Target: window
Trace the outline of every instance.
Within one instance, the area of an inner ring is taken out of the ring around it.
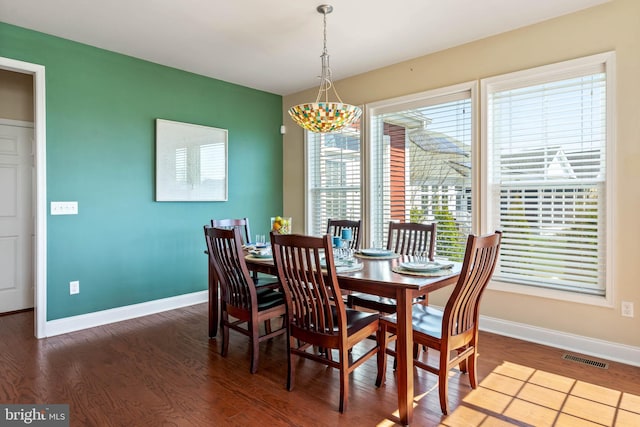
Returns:
[[[310,232],[321,235],[325,232],[327,218],[363,219],[364,244],[386,243],[388,222],[437,222],[436,254],[453,260],[462,260],[467,234],[486,233],[499,229],[503,231],[501,253],[492,288],[601,305],[610,304],[612,277],[611,211],[613,190],[613,157],[614,53],[593,56],[481,80],[482,100],[479,111],[475,107],[476,82],[468,83],[370,104],[365,107],[367,143],[360,144],[360,124],[342,134],[307,134],[308,205]],[[481,141],[475,136],[478,129],[482,131]]]
[[[608,155],[612,142],[608,134],[611,116],[609,107],[612,94],[612,54],[606,54],[483,80],[483,108],[486,118],[486,157],[487,207],[485,217],[488,231],[492,228],[502,229],[503,236],[500,260],[494,275],[495,280],[511,283],[602,296],[606,295],[607,274],[608,200]]]
[[[472,230],[472,88],[470,84],[375,104],[370,109],[370,178],[370,237],[375,242],[386,243],[389,221],[429,223],[437,222],[436,245],[436,254],[454,260],[462,260],[467,236]]]
[[[307,199],[309,215],[307,221],[308,232],[313,235],[321,235],[326,233],[328,218],[356,220],[361,219],[361,168],[360,129],[359,122],[339,133],[332,133],[326,134],[306,132],[306,153],[308,169],[307,181],[308,191]]]

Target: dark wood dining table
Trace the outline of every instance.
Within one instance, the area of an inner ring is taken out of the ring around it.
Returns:
[[[461,264],[456,262],[452,269],[443,271],[440,276],[418,276],[397,273],[391,270],[404,261],[409,261],[409,257],[404,256],[394,258],[382,257],[363,257],[358,259],[363,265],[363,269],[353,272],[342,273],[338,271],[337,276],[341,289],[350,291],[363,292],[384,297],[393,298],[397,301],[397,365],[396,372],[397,378],[398,400],[400,422],[404,425],[410,425],[413,414],[414,382],[413,369],[412,301],[415,297],[424,296],[431,292],[456,283],[460,274]],[[217,333],[218,311],[218,286],[210,270],[209,281],[209,327],[210,337],[215,337]],[[249,256],[246,260],[249,269],[273,275],[277,273],[272,259],[255,259]]]

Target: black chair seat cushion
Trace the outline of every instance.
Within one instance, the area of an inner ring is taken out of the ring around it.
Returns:
[[[257,290],[258,311],[261,311],[269,309],[285,303],[284,293],[267,288],[261,288]]]
[[[440,339],[442,332],[442,327],[443,313],[441,310],[418,304],[413,306],[412,315],[412,322],[414,331]],[[396,323],[396,314],[389,316],[385,316],[383,319],[394,324]]]
[[[256,287],[259,291],[259,288],[265,287],[276,288],[280,286],[280,283],[277,277],[273,276],[265,275],[261,275],[257,278],[258,279],[254,278],[254,283]]]
[[[394,313],[396,310],[396,299],[390,298],[382,297],[370,294],[362,293],[354,293],[347,296],[348,305],[353,306],[360,306],[369,308],[372,304],[376,306],[388,307],[388,309],[384,310],[387,313]]]
[[[347,334],[350,335],[379,319],[379,313],[371,313],[345,308],[346,315],[347,321]],[[332,305],[332,309],[334,320],[334,324],[337,325],[337,309]],[[334,332],[338,332],[337,326],[334,327]]]
[[[379,319],[380,317],[378,313],[370,313],[346,308],[345,310],[347,321],[347,334],[350,335],[354,333]],[[335,306],[331,306],[334,324],[333,333],[339,333],[338,325],[337,316],[337,310]]]
[[[350,306],[359,306],[378,310],[389,314],[397,312],[397,304],[396,300],[392,298],[382,297],[365,293],[354,293],[347,296],[347,304]],[[418,297],[413,300],[414,305],[424,299],[423,297]]]

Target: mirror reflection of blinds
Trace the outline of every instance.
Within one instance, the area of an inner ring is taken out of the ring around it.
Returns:
[[[200,145],[200,162],[201,182],[205,182],[209,180],[223,180],[226,174],[225,150],[225,146],[223,142],[213,143]]]
[[[471,150],[472,136],[471,121],[472,115],[470,90],[457,93],[376,109],[372,119],[372,183],[374,190],[372,216],[372,241],[386,243],[389,221],[430,223],[437,222],[436,245],[436,254],[454,260],[462,260],[467,235],[471,232],[472,192]]]
[[[186,183],[188,178],[187,177],[188,173],[187,168],[188,168],[187,163],[188,160],[187,155],[187,147],[180,147],[175,149],[176,165],[175,169],[176,177],[175,176],[176,182],[182,183]]]
[[[592,74],[527,86],[507,88],[489,93],[489,134],[492,189],[495,223],[500,224],[503,234],[500,261],[494,277],[510,282],[603,295],[605,287],[605,253],[604,249],[606,134],[606,75],[601,68]]]
[[[226,174],[225,145],[223,142],[217,142],[185,147],[179,147],[175,149],[175,160],[176,164],[175,171],[175,178],[177,183],[187,183],[192,184],[196,182],[203,184],[214,181],[220,181],[224,180]]]
[[[310,233],[314,235],[322,235],[326,233],[327,219],[361,220],[361,170],[360,121],[354,124],[340,133],[315,133],[307,132],[307,164],[309,165],[308,178],[309,198],[311,205]]]

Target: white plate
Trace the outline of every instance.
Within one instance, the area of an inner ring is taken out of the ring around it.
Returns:
[[[261,253],[258,251],[251,251],[250,254],[252,257],[262,259],[272,258],[272,254],[271,252]]]
[[[379,256],[386,256],[391,255],[394,253],[390,250],[384,249],[362,249],[361,248],[360,253],[366,256],[370,256],[374,257]]]
[[[420,272],[431,272],[438,271],[444,267],[440,264],[432,262],[425,263],[413,262],[403,262],[399,265],[404,269],[409,271]]]
[[[354,260],[351,262],[344,260],[338,259],[334,259],[334,264],[336,268],[345,267],[350,267],[352,266],[357,262]],[[320,259],[320,264],[321,268],[326,268],[326,261],[325,257]]]

